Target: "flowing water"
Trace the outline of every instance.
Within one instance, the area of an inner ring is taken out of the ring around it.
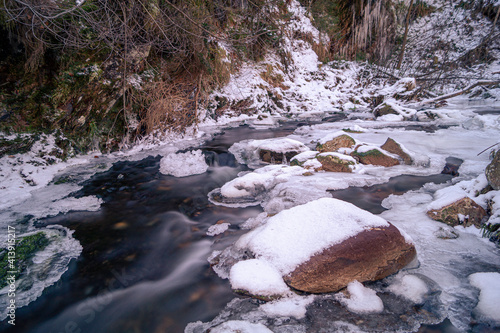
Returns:
[[[261,139],[285,136],[303,124],[287,123],[278,129],[256,130],[245,126],[226,130],[201,146],[210,165],[207,173],[181,178],[163,175],[159,171],[160,156],[151,156],[139,161],[122,161],[114,163],[110,169],[96,174],[89,179],[81,182],[82,188],[70,195],[76,199],[95,194],[104,201],[99,211],[76,211],[36,220],[35,226],[41,230],[60,225],[74,231],[72,236],[79,241],[83,248],[81,255],[70,263],[69,268],[55,285],[45,289],[42,295],[28,306],[17,309],[15,328],[3,321],[0,325],[1,332],[182,332],[188,322],[212,320],[235,295],[231,290],[228,282],[219,278],[210,269],[207,258],[212,251],[223,249],[236,240],[243,232],[238,225],[262,212],[261,207],[231,208],[211,205],[206,196],[209,192],[236,177],[239,172],[247,170],[246,166],[238,164],[228,150],[233,143],[245,139]],[[386,184],[368,188],[354,188],[332,192],[333,196],[356,204],[375,213],[383,212],[382,200],[390,194],[401,194],[409,190],[417,189],[427,182],[446,183],[452,176],[443,175],[394,177]],[[223,236],[207,237],[206,230],[217,222],[230,222],[232,227]],[[420,332],[449,331],[449,321],[439,326],[424,326]],[[322,318],[321,306],[311,312],[311,318]]]

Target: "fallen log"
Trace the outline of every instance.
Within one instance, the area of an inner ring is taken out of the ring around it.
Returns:
[[[497,81],[479,81],[473,84],[472,84],[461,90],[456,92],[444,95],[434,98],[422,101],[421,103],[422,105],[429,104],[443,100],[458,96],[469,92],[474,88],[478,86],[487,86],[500,84],[500,80],[495,80]]]

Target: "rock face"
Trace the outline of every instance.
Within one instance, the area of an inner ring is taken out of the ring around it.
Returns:
[[[318,144],[316,148],[316,150],[320,151],[321,153],[326,152],[336,152],[341,148],[349,148],[355,145],[355,140],[348,135],[344,134],[330,140],[323,144]]]
[[[352,169],[348,166],[356,164],[353,162],[348,160],[342,159],[338,157],[330,155],[324,156],[318,155],[317,159],[321,164],[322,165],[321,170],[327,171],[330,172],[352,172]]]
[[[412,164],[412,160],[410,156],[406,153],[396,141],[391,138],[388,138],[385,143],[381,146],[381,148],[393,154],[397,155],[402,158],[402,159],[406,165],[410,165]]]
[[[388,167],[392,166],[399,165],[399,160],[387,155],[376,149],[373,149],[366,152],[360,152],[356,151],[350,154],[353,157],[362,164],[368,164],[381,166]]]
[[[331,246],[320,253],[312,257],[306,262],[300,265],[292,272],[283,279],[290,286],[298,290],[313,293],[335,292],[345,287],[355,279],[361,282],[378,280],[396,272],[411,262],[416,257],[416,251],[414,246],[406,241],[397,228],[391,224],[387,227],[380,227],[365,231],[351,237],[339,244]]]
[[[497,151],[494,157],[492,162],[488,165],[485,172],[489,185],[495,190],[500,190],[500,150],[498,151]]]
[[[432,219],[445,223],[452,226],[462,225],[466,227],[474,225],[480,228],[483,218],[487,217],[487,213],[484,209],[471,199],[466,197],[455,202],[440,209],[436,209],[428,211],[427,214]]]

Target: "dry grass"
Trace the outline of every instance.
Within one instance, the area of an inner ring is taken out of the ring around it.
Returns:
[[[156,130],[163,130],[167,129],[178,131],[183,131],[196,121],[196,114],[195,91],[198,87],[182,82],[175,82],[162,81],[158,82],[153,82],[145,88],[138,97],[140,105],[144,105],[140,111],[141,123],[140,129],[147,134],[151,133]]]

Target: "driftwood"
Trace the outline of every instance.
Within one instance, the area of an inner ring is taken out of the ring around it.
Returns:
[[[464,94],[469,92],[474,88],[478,86],[488,86],[493,85],[500,84],[500,80],[495,80],[497,81],[479,81],[473,84],[472,84],[461,90],[456,92],[444,95],[434,98],[422,101],[422,105],[428,104],[444,100]]]

